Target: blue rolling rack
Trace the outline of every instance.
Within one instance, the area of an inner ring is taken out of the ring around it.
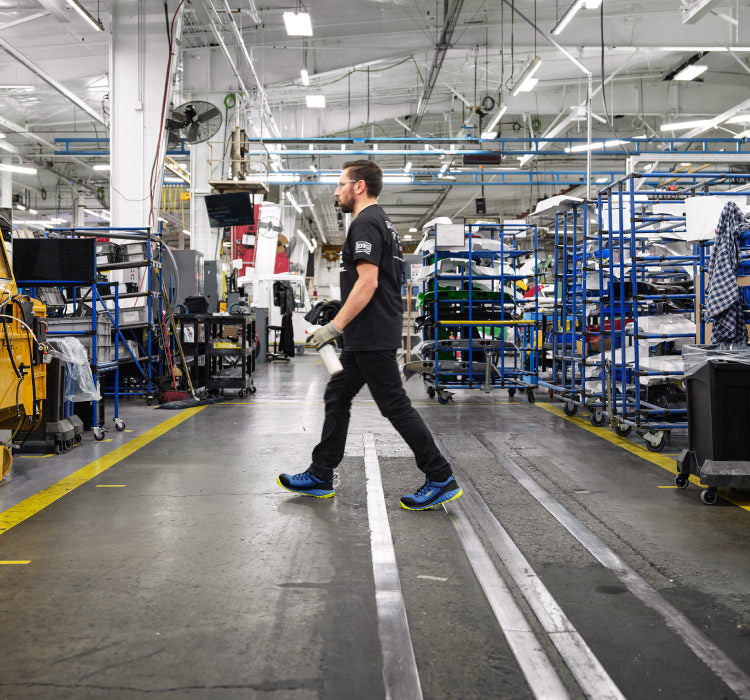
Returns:
[[[685,230],[685,216],[653,212],[657,203],[685,204],[685,198],[728,194],[726,180],[713,175],[698,184],[694,184],[695,173],[683,183],[671,173],[650,173],[646,182],[642,176],[629,176],[600,193],[600,210],[608,210],[610,234],[605,244],[609,254],[609,278],[622,281],[609,286],[609,307],[618,310],[627,323],[611,324],[608,364],[608,416],[610,424],[619,435],[628,435],[633,429],[644,439],[648,450],[661,451],[673,430],[687,430],[687,412],[684,393],[681,344],[705,340],[702,312],[705,300],[704,275],[709,259],[710,242],[682,245],[684,252],[663,252],[669,244],[683,241],[677,234]],[[658,186],[659,178],[666,178],[679,184],[668,191]]]
[[[430,276],[423,282],[422,307],[433,311],[424,318],[421,360],[405,364],[407,376],[417,373],[422,375],[428,395],[446,403],[451,400],[454,389],[479,388],[487,392],[501,388],[513,395],[520,389],[533,403],[538,369],[538,353],[536,333],[538,311],[537,264],[538,227],[521,224],[473,224],[464,226],[465,246],[441,251],[436,244],[434,249],[423,254],[424,269],[432,267]],[[534,258],[534,272],[521,273],[519,263],[522,258]],[[532,280],[535,292],[528,298],[524,297],[525,290],[516,283]],[[525,238],[533,245],[529,250],[522,250],[517,243]],[[495,243],[481,245],[481,240]],[[446,270],[446,264],[456,269]],[[530,316],[523,318],[524,310]]]
[[[603,281],[602,265],[596,264],[600,253],[599,236],[590,235],[591,202],[582,201],[570,203],[555,214],[555,303],[552,318],[551,342],[552,348],[552,367],[550,375],[539,381],[540,385],[550,390],[552,397],[562,402],[566,415],[574,415],[581,406],[590,410],[592,423],[602,425],[604,421],[605,398],[604,385],[604,363],[601,350],[595,352],[590,343],[595,336],[601,338],[601,333],[590,330],[591,320],[602,315],[601,292]]]

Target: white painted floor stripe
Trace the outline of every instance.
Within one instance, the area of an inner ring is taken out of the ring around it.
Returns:
[[[496,458],[505,469],[605,567],[611,570],[638,599],[661,616],[667,626],[675,632],[695,654],[702,661],[740,698],[750,700],[750,678],[717,646],[710,640],[681,612],[662,596],[603,541],[574,516],[530,476],[485,434],[475,436]]]
[[[379,629],[383,658],[383,675],[387,699],[395,700],[422,700],[423,696],[412,645],[387,513],[374,437],[366,432],[363,436],[368,518],[371,536],[371,548]]]
[[[624,696],[530,565],[522,553],[485,503],[465,473],[454,465],[454,471],[464,492],[463,504],[472,515],[482,529],[510,575],[524,597],[585,695],[596,700],[624,700]]]
[[[444,504],[458,535],[463,548],[510,648],[535,698],[542,700],[566,699],[570,697],[525,617],[515,601],[511,592],[490,558],[458,501]]]

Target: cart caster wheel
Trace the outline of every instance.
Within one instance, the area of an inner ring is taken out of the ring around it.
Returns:
[[[125,422],[121,419],[118,418],[114,420],[114,422],[116,430],[121,432],[125,430],[126,426]]]
[[[535,393],[533,389],[527,387],[526,392],[526,396],[528,403],[533,404],[535,403]]]
[[[67,451],[72,449],[74,444],[72,439],[64,441],[63,446],[64,450]]]
[[[76,435],[73,440],[74,445],[78,445],[82,443],[82,436],[80,435]]]
[[[436,391],[434,387],[432,386],[427,386],[426,389],[427,395],[428,393],[429,398],[434,399],[436,395]]]
[[[238,393],[238,398],[240,398],[241,399],[245,397],[245,393],[244,389],[240,389]]]
[[[678,488],[683,489],[687,487],[689,483],[689,479],[687,475],[681,474],[677,474],[675,478],[675,484]]]
[[[572,416],[576,415],[578,409],[577,405],[570,402],[566,402],[563,407],[564,411],[567,416]]]
[[[93,436],[96,441],[101,441],[105,438],[105,433],[103,429],[99,427],[94,427],[93,430]]]
[[[662,435],[658,442],[655,444],[648,440],[645,440],[646,444],[648,450],[654,452],[660,452],[664,449],[666,442],[666,435],[662,433]]]
[[[438,394],[438,400],[440,404],[446,404],[452,401],[453,394],[449,392],[445,391]]]
[[[64,450],[64,447],[62,442],[56,442],[54,445],[54,453],[57,455],[62,454]]]
[[[592,412],[590,419],[591,424],[595,427],[602,427],[605,423],[605,419],[602,413]]]
[[[516,389],[514,388],[510,388],[512,389],[508,389],[508,394],[509,398],[513,398],[514,397],[516,393]]]
[[[629,425],[624,427],[620,426],[615,426],[615,431],[617,435],[622,437],[626,437],[630,434],[632,430],[632,426]]]
[[[149,396],[146,400],[147,406],[149,406],[149,407],[153,405],[153,397]]]
[[[712,505],[716,503],[718,499],[717,488],[715,487],[711,487],[702,491],[700,495],[702,502],[707,505]]]
[[[257,392],[257,388],[255,386],[251,386],[248,391],[249,391],[250,394],[254,394]]]

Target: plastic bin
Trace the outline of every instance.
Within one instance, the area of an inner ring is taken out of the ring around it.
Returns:
[[[689,447],[677,458],[678,474],[675,480],[678,487],[687,487],[689,474],[697,475],[707,488],[700,494],[704,503],[711,504],[717,501],[717,487],[750,489],[750,386],[750,366],[748,349],[737,351],[733,361],[732,351],[723,352],[716,346],[687,346],[684,351],[684,357],[705,358],[686,370],[684,381],[686,387]]]
[[[711,359],[685,378],[687,397],[689,448],[694,451],[700,465],[707,459],[723,461],[750,460],[750,364],[722,359]]]

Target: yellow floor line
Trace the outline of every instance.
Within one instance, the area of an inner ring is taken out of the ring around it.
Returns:
[[[0,514],[0,535],[29,518],[79,486],[100,474],[183,422],[187,420],[206,407],[200,406],[186,409],[108,453],[47,488],[17,504]]]
[[[31,560],[8,560],[4,561],[0,560],[0,565],[25,565],[29,564]]]
[[[666,455],[652,452],[634,443],[626,438],[619,436],[605,427],[598,428],[591,425],[589,421],[577,416],[567,416],[562,408],[551,404],[537,403],[538,407],[575,424],[579,427],[660,467],[675,475],[677,474],[677,469],[675,459]],[[745,510],[750,511],[750,499],[734,496],[732,490],[721,488],[717,491],[723,499]],[[697,485],[701,485],[699,478],[691,474],[688,480]]]

